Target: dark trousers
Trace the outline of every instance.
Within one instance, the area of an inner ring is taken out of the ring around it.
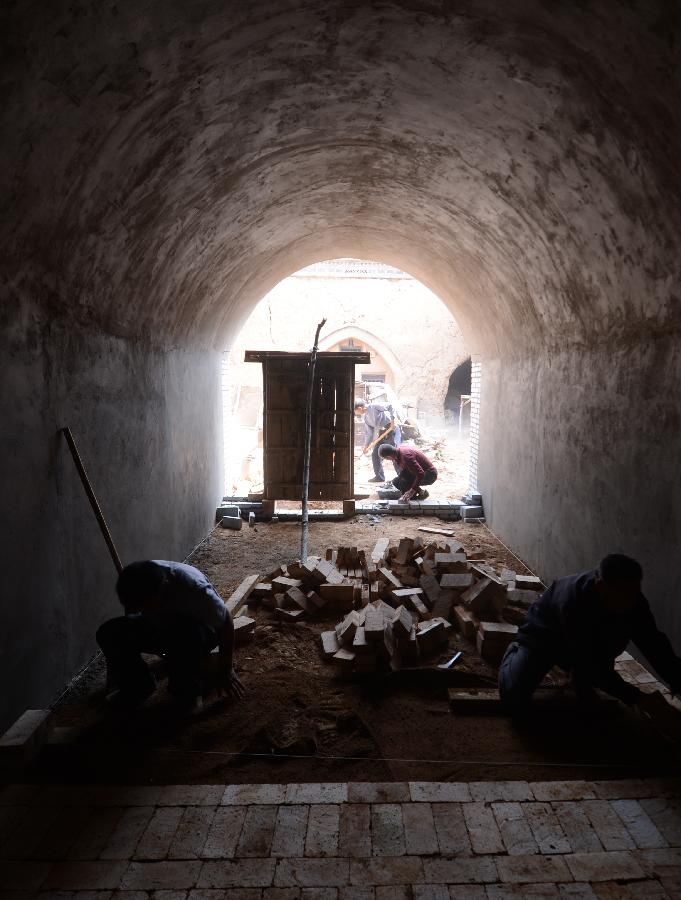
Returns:
[[[395,479],[391,483],[402,493],[406,492],[411,486],[414,477],[412,473],[405,469],[399,473]],[[426,470],[421,482],[421,486],[433,484],[437,478],[437,472],[434,468],[430,470]]]
[[[150,695],[156,688],[154,676],[142,658],[141,653],[150,653],[165,657],[169,674],[168,691],[176,696],[191,698],[201,694],[201,659],[219,643],[216,632],[187,616],[178,616],[167,619],[161,627],[140,616],[122,616],[107,621],[98,630],[96,639],[107,661],[110,677],[124,695],[131,699],[139,699]]]
[[[378,452],[381,445],[384,444],[389,444],[393,446],[397,446],[395,439],[395,431],[393,431],[383,439],[380,443],[373,447],[372,452],[372,463],[375,477],[385,481],[385,475],[383,465],[383,461]]]
[[[547,673],[554,665],[553,661],[538,652],[516,642],[509,645],[502,660],[498,675],[499,694],[502,704],[510,714],[522,713],[528,709],[533,695]]]

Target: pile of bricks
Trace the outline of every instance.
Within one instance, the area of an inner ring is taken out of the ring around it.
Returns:
[[[392,547],[388,538],[379,539],[370,553],[351,547],[328,548],[324,557],[314,556],[279,566],[263,578],[257,575],[247,577],[226,603],[235,620],[237,643],[252,639],[256,621],[239,613],[244,604],[260,603],[282,622],[313,618],[319,614],[338,613],[342,615],[334,630],[321,634],[323,656],[347,672],[369,673],[381,668],[398,669],[405,665],[414,665],[445,648],[453,624],[489,664],[498,664],[524,616],[526,609],[544,586],[539,579],[503,569],[499,574],[482,560],[482,552],[467,554],[460,543],[448,538],[447,542],[405,537]]]

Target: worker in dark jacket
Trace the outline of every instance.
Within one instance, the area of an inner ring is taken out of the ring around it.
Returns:
[[[674,652],[668,639],[657,627],[647,601],[641,591],[642,569],[639,563],[628,556],[614,554],[605,557],[597,569],[557,580],[532,604],[518,633],[518,640],[509,646],[499,669],[499,691],[502,702],[511,713],[527,711],[533,694],[549,670],[555,665],[570,673],[574,690],[581,700],[588,702],[595,700],[595,689],[600,689],[629,705],[636,705],[644,695],[615,671],[614,661],[632,641],[674,694],[681,691],[681,660]]]
[[[143,652],[165,657],[169,674],[168,689],[182,712],[193,713],[201,709],[201,658],[219,646],[222,689],[237,698],[243,695],[243,686],[233,668],[234,632],[232,618],[223,600],[199,570],[183,563],[160,560],[146,560],[129,564],[119,574],[116,589],[125,614],[104,623],[97,632],[97,640],[107,661],[109,676],[116,688],[107,699],[124,708],[137,706],[153,693],[156,687],[155,679],[142,657]]]
[[[382,459],[388,459],[392,461],[398,474],[392,482],[393,486],[402,492],[399,501],[407,501],[411,499],[421,500],[428,497],[428,491],[421,486],[433,484],[437,478],[437,470],[429,458],[421,451],[413,447],[403,445],[398,448],[384,443],[379,446],[379,454]]]

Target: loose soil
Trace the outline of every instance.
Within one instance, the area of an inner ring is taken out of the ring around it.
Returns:
[[[241,703],[218,699],[197,720],[181,721],[173,712],[162,682],[153,699],[126,719],[103,709],[104,667],[100,657],[72,687],[56,709],[57,736],[30,775],[38,780],[96,783],[186,783],[427,780],[534,780],[623,777],[663,774],[675,765],[676,753],[644,722],[618,704],[594,714],[541,712],[531,724],[520,728],[501,716],[456,716],[449,711],[446,686],[494,685],[496,673],[477,656],[474,646],[453,633],[448,651],[428,660],[428,669],[348,680],[320,657],[320,632],[334,627],[337,615],[294,624],[279,624],[265,608],[251,611],[257,621],[255,641],[237,649],[236,663],[248,693]],[[300,524],[279,522],[233,531],[214,530],[189,561],[205,572],[224,597],[248,574],[267,572],[299,555]],[[311,523],[309,539],[310,554],[323,554],[327,547],[354,546],[368,551],[380,537],[416,536],[419,525],[448,527],[469,552],[482,550],[491,565],[527,571],[484,526],[440,522],[432,518],[381,517],[376,524],[367,515],[339,523]],[[464,651],[463,661],[452,672],[443,675],[432,668],[458,648]],[[549,680],[560,684],[562,675]]]

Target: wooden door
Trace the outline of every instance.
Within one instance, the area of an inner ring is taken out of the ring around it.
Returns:
[[[341,354],[320,354],[316,362],[312,404],[312,433],[309,490],[309,500],[342,500],[352,497],[354,492],[353,461],[354,419],[354,361]],[[264,496],[268,499],[301,500],[304,445],[305,411],[309,356],[300,354],[262,354],[264,394]]]

